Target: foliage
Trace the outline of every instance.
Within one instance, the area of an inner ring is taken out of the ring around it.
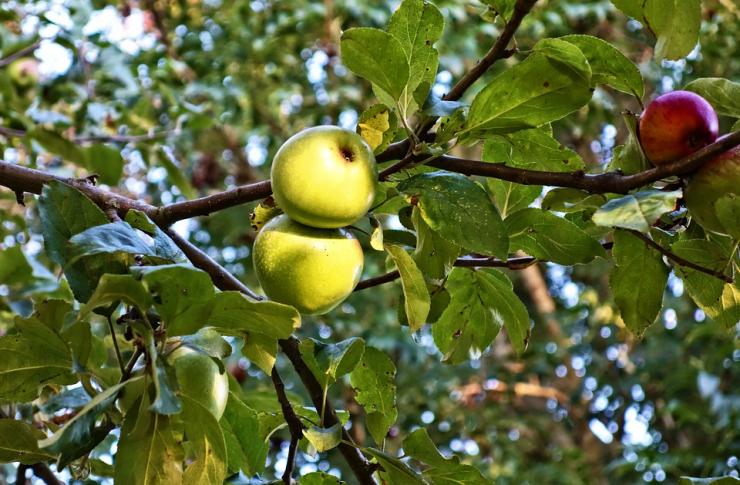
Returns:
[[[0,483],[19,470],[81,483],[267,483],[296,476],[301,484],[366,483],[639,483],[646,482],[733,483],[738,473],[740,414],[737,335],[740,310],[737,197],[724,197],[719,215],[730,236],[705,231],[684,208],[679,170],[628,191],[588,184],[600,174],[644,173],[650,166],[640,147],[635,114],[658,92],[683,88],[700,93],[716,108],[724,134],[740,127],[737,40],[740,10],[725,0],[524,0],[361,2],[296,0],[289,2],[108,2],[78,0],[61,4],[35,1],[0,4],[0,142],[4,151],[0,176],[0,260]],[[302,316],[292,307],[259,298],[251,260],[255,231],[280,211],[255,182],[269,178],[269,161],[283,141],[302,128],[331,123],[357,130],[379,157],[381,176],[371,214],[351,226],[365,250],[365,281],[341,306],[324,316]],[[221,419],[184,391],[167,357],[183,344],[230,372],[228,401]],[[18,57],[38,80],[18,77]],[[166,210],[186,201],[179,216],[168,218]],[[469,175],[499,169],[492,177]]]

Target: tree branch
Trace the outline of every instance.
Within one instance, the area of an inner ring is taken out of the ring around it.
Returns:
[[[0,68],[4,67],[10,64],[16,60],[31,54],[40,46],[44,39],[40,38],[31,44],[9,55],[4,58],[0,59]]]
[[[601,174],[587,174],[581,171],[571,172],[552,172],[521,169],[507,166],[501,163],[493,163],[448,156],[443,156],[429,161],[427,165],[454,172],[470,175],[476,175],[504,180],[524,185],[544,185],[582,189],[592,193],[615,193],[624,194],[632,190],[668,177],[687,175],[693,172],[706,162],[718,155],[740,144],[740,131],[736,131],[680,160],[668,164],[650,168],[634,174],[624,175],[619,172],[609,172]]]
[[[298,338],[290,337],[291,338],[279,341],[281,349],[288,357],[310,395],[311,400],[316,410],[324,409],[324,426],[329,427],[339,423],[336,413],[328,400],[324,400],[323,388],[301,357]],[[349,444],[352,440],[346,430],[342,429],[342,441],[338,447],[339,451],[343,455],[361,485],[375,485],[376,481],[372,478],[373,470],[360,450]]]
[[[524,256],[511,258],[504,260],[493,258],[487,258],[467,257],[459,258],[454,262],[454,266],[475,268],[486,267],[495,267],[504,268],[512,270],[522,270],[539,262],[545,262],[531,256]],[[400,277],[399,271],[395,270],[385,274],[367,279],[359,282],[354,291],[359,291],[393,281]],[[604,249],[609,250],[613,245],[612,241],[601,244]]]
[[[704,273],[719,279],[726,283],[732,284],[734,282],[733,278],[720,271],[713,270],[694,263],[679,256],[656,242],[648,236],[636,230],[627,230],[632,234],[643,241],[647,244],[655,249],[667,258],[678,265]]]
[[[515,5],[511,18],[506,24],[504,29],[492,47],[479,63],[469,70],[451,89],[442,99],[448,101],[455,101],[461,98],[468,88],[484,74],[494,63],[503,58],[509,57],[512,53],[507,48],[523,19],[535,5],[538,0],[518,0]]]
[[[292,484],[292,478],[299,441],[302,437],[303,425],[293,409],[290,402],[287,397],[284,384],[278,372],[276,366],[272,368],[271,377],[282,411],[283,415],[288,425],[291,437],[288,456],[286,466],[282,478],[283,482],[287,485]]]

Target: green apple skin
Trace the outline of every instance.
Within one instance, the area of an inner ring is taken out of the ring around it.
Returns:
[[[364,257],[359,241],[345,229],[321,229],[302,225],[283,214],[270,220],[258,234],[253,247],[253,258],[255,273],[266,295],[272,300],[293,306],[301,313],[315,315],[327,313],[346,299],[358,283],[363,269]]]
[[[740,146],[736,146],[705,163],[696,173],[691,176],[684,193],[687,207],[692,215],[700,224],[705,229],[725,235],[726,231],[716,214],[714,204],[719,198],[729,194],[740,196]]]
[[[271,170],[271,179],[274,198],[280,208],[293,219],[305,225],[321,228],[336,228],[350,225],[367,213],[374,199],[377,170],[375,158],[371,149],[357,133],[334,126],[317,126],[302,131],[291,137],[280,147],[273,160]]]
[[[211,412],[218,421],[223,414],[228,400],[229,388],[228,372],[221,373],[218,366],[209,355],[197,351],[186,346],[180,346],[173,351],[168,358],[169,363],[174,367],[180,393],[198,402]]]
[[[7,67],[11,78],[19,87],[26,88],[31,87],[37,84],[39,79],[39,63],[36,59],[30,58],[22,58],[13,62]]]

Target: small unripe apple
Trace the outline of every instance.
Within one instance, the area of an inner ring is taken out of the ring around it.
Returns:
[[[718,120],[717,115],[710,103],[700,96],[692,92],[686,91],[674,91],[659,96],[649,104],[640,117],[639,128],[639,138],[644,151],[648,159],[655,165],[663,165],[682,158],[715,141],[718,134]]]
[[[185,346],[180,346],[171,353],[168,360],[174,367],[180,393],[198,402],[211,412],[218,421],[222,416],[227,404],[229,389],[229,381],[227,371],[221,372],[216,362],[208,355]]]
[[[377,169],[373,152],[359,135],[351,131],[334,126],[319,126],[304,130],[288,139],[279,149],[272,162],[271,177],[273,196],[279,207],[291,218],[305,225],[321,228],[336,228],[350,225],[367,213],[374,199]]]
[[[740,145],[732,149],[723,153],[707,162],[695,173],[690,178],[684,193],[687,207],[692,215],[700,224],[705,229],[726,235],[727,231],[717,216],[715,202],[720,198],[730,193],[740,197]]]
[[[323,314],[338,306],[353,290],[361,277],[364,261],[363,252],[359,242],[351,233],[343,229],[321,229],[302,225],[283,214],[270,220],[258,233],[253,249],[253,258],[255,273],[266,295],[272,300],[293,306],[300,312],[306,314]]]
[[[13,62],[8,66],[8,70],[10,77],[16,85],[22,88],[26,88],[31,87],[37,84],[39,79],[39,61],[32,58],[22,58]]]

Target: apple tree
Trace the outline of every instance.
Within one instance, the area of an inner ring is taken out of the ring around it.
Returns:
[[[729,0],[519,0],[362,2],[293,0],[287,1],[0,2],[0,144],[0,482],[157,484],[198,483],[392,484],[737,482],[740,427],[738,324],[740,320],[740,51],[740,9]],[[311,132],[319,136],[289,146],[288,138]],[[344,162],[362,170],[349,177]]]

